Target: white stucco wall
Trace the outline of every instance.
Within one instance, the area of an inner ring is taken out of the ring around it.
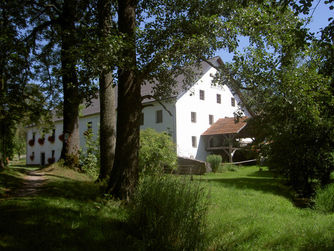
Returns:
[[[217,71],[212,67],[193,87],[180,96],[176,104],[177,149],[177,154],[180,156],[193,158],[204,161],[206,160],[207,153],[205,149],[205,143],[201,134],[210,127],[209,120],[209,115],[213,115],[215,123],[219,118],[230,117],[234,117],[234,112],[238,110],[239,98],[233,95],[229,88],[226,85],[222,86],[212,86],[212,77]],[[191,122],[191,112],[196,112],[196,123]],[[197,147],[192,147],[192,136],[195,136],[197,140]],[[200,100],[200,90],[204,90],[205,96],[204,100]],[[221,94],[221,104],[217,103],[217,94]],[[231,104],[231,98],[234,97],[236,101],[235,108]]]
[[[52,130],[45,135],[45,140],[43,145],[39,145],[38,139],[41,138],[42,133],[39,128],[34,127],[28,128],[27,135],[27,143],[26,148],[27,146],[26,163],[29,165],[41,165],[41,154],[45,152],[45,164],[48,164],[48,158],[52,158],[52,151],[55,150],[55,161],[57,161],[60,157],[62,146],[62,141],[58,138],[63,132],[63,126],[62,121],[56,121],[54,126],[55,130],[55,140],[53,143],[48,141],[48,137],[52,134]],[[92,129],[94,134],[97,140],[99,121],[99,114],[88,116],[80,118],[79,123],[80,147],[84,149],[85,142],[83,133],[87,130],[87,124],[90,120],[92,123]],[[33,133],[36,133],[35,137],[35,141],[33,146],[29,146],[29,142],[33,137]],[[34,152],[34,157],[32,161],[30,158]]]
[[[140,127],[141,131],[142,129],[151,128],[159,132],[166,132],[172,136],[174,142],[176,142],[176,123],[175,125],[176,111],[174,101],[175,100],[172,100],[168,102],[163,102],[164,106],[167,108],[165,109],[157,102],[153,102],[145,105],[149,105],[145,107],[142,112],[144,113],[144,124]],[[163,118],[162,123],[156,123],[156,111],[159,111],[157,110],[162,110],[162,116]],[[173,115],[171,116],[166,110],[166,109]]]

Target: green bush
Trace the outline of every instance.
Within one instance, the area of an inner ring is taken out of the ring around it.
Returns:
[[[331,184],[326,187],[317,191],[315,199],[315,208],[320,211],[329,213],[333,213],[334,211],[334,184]]]
[[[222,161],[222,157],[219,155],[208,155],[206,159],[207,162],[209,163],[212,170],[212,172],[216,173]]]
[[[142,174],[149,174],[160,173],[167,169],[172,170],[176,168],[177,162],[177,158],[175,146],[170,137],[167,133],[159,133],[152,129],[148,128],[141,131],[140,136],[139,164],[139,169]]]
[[[129,213],[130,214],[129,221],[131,225],[131,229],[136,229],[136,232],[143,241],[149,250],[202,250],[205,244],[206,222],[208,206],[208,198],[206,190],[197,183],[171,176],[154,175],[152,176],[144,176],[140,183],[131,203]]]
[[[80,169],[95,179],[97,178],[99,174],[99,170],[100,166],[99,165],[100,161],[99,140],[95,138],[92,132],[92,130],[88,130],[84,133],[85,141],[85,149],[80,151]]]

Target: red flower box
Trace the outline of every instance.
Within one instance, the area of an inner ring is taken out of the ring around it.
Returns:
[[[38,141],[40,145],[43,145],[45,140],[45,138],[39,138]]]
[[[33,146],[35,141],[33,140],[35,139],[30,139],[32,140],[28,140],[30,141],[28,142],[30,146]]]
[[[54,143],[55,141],[55,137],[53,136],[49,136],[48,139],[49,142]]]
[[[48,158],[48,163],[51,164],[55,162],[55,158],[54,157],[52,158]]]
[[[58,137],[60,141],[63,141],[64,139],[64,134],[60,134],[62,135],[58,135],[60,136]]]

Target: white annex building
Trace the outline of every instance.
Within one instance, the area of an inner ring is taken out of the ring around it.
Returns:
[[[245,123],[239,123],[240,127],[224,122],[229,122],[234,116],[235,112],[242,110],[245,116],[249,116],[247,110],[242,107],[240,99],[227,85],[213,85],[213,78],[218,70],[203,61],[198,69],[199,73],[196,81],[184,90],[182,81],[179,81],[177,88],[177,94],[168,100],[163,102],[165,109],[159,102],[152,100],[144,100],[145,105],[143,111],[141,124],[141,129],[152,128],[160,132],[164,131],[170,134],[177,148],[177,155],[181,157],[191,158],[204,161],[212,149],[223,149],[224,144],[222,134],[231,135],[240,131],[244,127]],[[28,128],[27,139],[27,156],[26,160],[28,165],[43,165],[51,163],[58,160],[61,152],[63,136],[62,119],[61,118],[54,120],[54,130],[43,137],[38,128],[34,127]],[[94,134],[98,135],[99,119],[99,100],[95,99],[89,107],[83,110],[79,121],[80,135],[80,144],[82,148],[85,144],[84,133],[90,127]],[[148,85],[144,85],[142,89],[142,94],[145,95],[150,93],[153,89]],[[210,60],[211,64],[219,65],[221,60],[218,56]],[[221,128],[224,124],[232,128]],[[216,142],[221,139],[222,137],[222,142]]]

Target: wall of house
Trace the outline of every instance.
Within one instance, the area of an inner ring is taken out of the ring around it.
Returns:
[[[35,127],[28,128],[27,135],[27,142],[26,161],[27,165],[42,165],[42,155],[44,154],[45,165],[49,164],[49,158],[52,162],[52,151],[54,151],[54,160],[57,161],[60,157],[62,146],[62,142],[59,137],[63,132],[63,121],[56,121],[54,126],[55,130],[55,138],[54,142],[51,142],[47,139],[52,135],[52,131],[46,133],[44,137],[45,139],[43,144],[39,143],[38,139],[42,137],[43,133],[39,128]],[[87,129],[88,125],[88,122],[92,122],[92,129],[94,134],[97,140],[99,124],[99,115],[97,114],[80,118],[79,123],[80,146],[83,150],[85,145],[84,133]],[[28,143],[33,137],[34,132],[35,134],[35,140],[32,146]]]
[[[176,128],[175,119],[176,117],[175,102],[176,101],[172,100],[168,102],[163,102],[164,106],[167,108],[165,109],[157,102],[154,102],[146,104],[147,106],[143,109],[144,117],[143,125],[141,125],[140,129],[142,130],[147,128],[151,128],[159,132],[166,132],[171,135],[172,138],[175,143],[176,141]],[[162,113],[162,121],[161,123],[157,123],[156,119],[157,113],[160,110]],[[166,110],[166,109],[172,114],[170,115]]]
[[[200,160],[205,161],[208,153],[206,152],[204,138],[200,135],[211,126],[209,123],[209,115],[213,115],[213,122],[216,122],[219,118],[228,117],[233,117],[235,112],[239,109],[239,98],[236,96],[234,97],[230,89],[226,85],[222,86],[216,86],[212,85],[212,81],[213,77],[216,72],[215,68],[211,68],[194,86],[181,95],[176,103],[176,107],[177,147],[177,152],[178,156],[194,158]],[[191,112],[196,112],[196,122],[191,122]],[[204,100],[200,100],[200,90],[204,90]],[[221,95],[221,103],[217,103],[217,94]],[[235,106],[232,106],[231,102],[231,98],[235,98]],[[192,145],[193,141],[192,137],[196,138],[195,146]]]

